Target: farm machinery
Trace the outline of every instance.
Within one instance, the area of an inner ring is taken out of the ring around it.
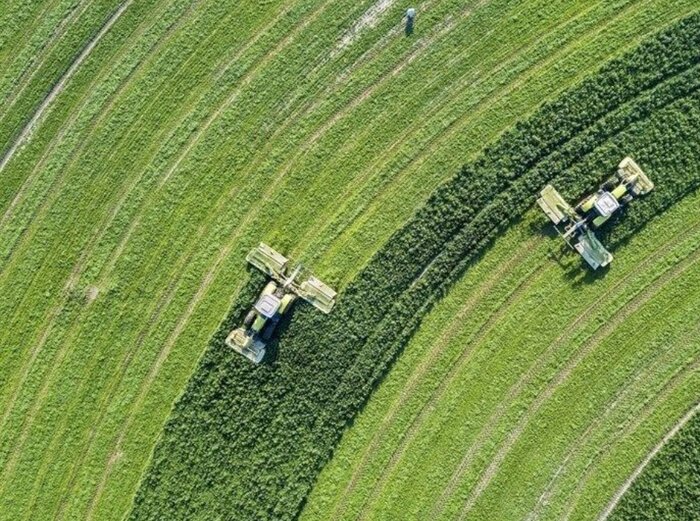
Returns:
[[[246,315],[242,326],[235,329],[227,336],[225,343],[230,347],[256,364],[261,362],[265,355],[267,343],[271,339],[277,325],[281,319],[291,308],[297,298],[301,298],[326,314],[330,312],[335,303],[336,292],[312,275],[306,273],[301,264],[291,267],[288,259],[264,243],[249,252],[245,260],[263,272],[272,279],[268,282],[250,311]]]
[[[576,250],[593,269],[607,266],[613,259],[612,255],[595,236],[594,230],[601,226],[620,208],[638,196],[646,194],[654,188],[654,184],[631,157],[626,157],[620,162],[616,175],[601,185],[598,191],[588,196],[574,207],[570,206],[552,185],[547,185],[541,192],[537,202],[544,212],[554,224],[557,231],[564,239],[569,246]]]

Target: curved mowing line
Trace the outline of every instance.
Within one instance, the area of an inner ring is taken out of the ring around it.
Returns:
[[[494,457],[465,502],[459,517],[460,521],[464,520],[469,511],[500,469],[501,464],[526,428],[530,421],[543,405],[565,381],[584,358],[595,350],[602,341],[615,331],[619,325],[646,304],[670,282],[675,280],[700,259],[700,250],[697,250],[680,262],[664,272],[661,276],[649,285],[637,296],[632,298],[615,312],[614,316],[610,319],[596,331],[578,352],[576,356],[568,362],[556,376],[537,397],[510,434]]]
[[[599,521],[605,521],[615,508],[625,493],[630,487],[634,481],[643,471],[648,464],[656,455],[678,432],[696,413],[700,412],[700,402],[693,407],[681,418],[652,450],[647,455],[635,469],[629,477],[615,493],[605,508],[600,514],[597,519]]]
[[[386,481],[388,478],[389,477],[385,474],[389,471],[386,468],[383,475],[382,473],[382,477],[381,479],[382,481]],[[664,82],[670,80],[671,77],[664,79]],[[375,495],[378,493],[375,487],[374,494]],[[403,446],[400,450],[402,451],[406,449]],[[654,88],[658,86],[658,85],[655,86],[651,88]],[[543,158],[540,160],[544,160],[546,158]],[[640,95],[642,94],[644,93],[640,93]],[[365,505],[365,509],[367,508]]]
[[[51,309],[47,316],[48,320],[37,345],[34,346],[28,361],[25,365],[20,379],[0,421],[0,432],[4,426],[6,422],[23,385],[39,353],[47,340],[56,321],[65,307],[70,296],[69,291],[77,282],[85,266],[93,247],[97,244],[106,232],[106,228],[116,216],[126,197],[124,197],[112,210],[107,219],[97,226],[95,235],[90,240],[90,246],[83,249],[81,256],[73,268],[63,287],[64,298]],[[91,126],[90,134],[100,125],[120,94],[124,91],[134,78],[133,71],[125,79],[97,119]],[[55,199],[57,189],[63,184],[59,182],[59,186],[52,192],[54,196],[47,199],[40,211],[40,216],[44,214],[50,203]],[[177,23],[159,38],[154,48],[171,36],[171,32]],[[71,154],[68,165],[73,165],[77,157],[77,150]],[[83,98],[86,102],[91,89],[87,89],[88,94]],[[76,113],[70,124],[78,118]],[[81,150],[85,142],[84,140],[78,150]],[[21,309],[21,302],[17,309]],[[99,81],[98,77],[93,84]],[[47,157],[48,151],[42,160]],[[59,365],[54,363],[53,368]],[[135,70],[140,69],[138,65]]]
[[[506,409],[511,406],[523,390],[534,381],[546,365],[550,363],[561,346],[576,336],[576,330],[580,325],[585,325],[595,310],[619,292],[619,288],[638,274],[639,270],[632,270],[621,278],[613,285],[597,297],[595,301],[580,313],[563,329],[563,333],[558,336],[535,361],[514,385],[510,387],[505,397],[484,425],[476,438],[481,446],[489,439]],[[470,448],[453,474],[439,501],[442,505],[435,514],[441,514],[447,501],[452,495],[475,456],[475,452]],[[659,254],[679,244],[690,234],[700,230],[700,222],[692,228],[674,235],[670,239],[653,250],[638,264],[638,268],[648,267],[658,259]]]
[[[15,38],[7,37],[0,41],[0,67],[7,66],[8,70],[21,54],[21,51],[13,52],[9,44],[11,40],[17,42],[16,34],[29,34],[35,31],[36,27],[56,5],[61,0],[49,0],[43,3],[39,12],[34,14],[31,18],[27,17],[24,22],[24,27],[16,27],[14,33]],[[7,93],[11,95],[12,83],[12,78],[8,78],[8,83],[6,88],[11,92]],[[20,73],[20,79],[25,73],[26,70]],[[1,99],[0,103],[4,103]],[[12,10],[12,7],[7,8]]]
[[[63,305],[57,305],[47,314],[49,327],[44,327],[44,334],[40,337],[39,344],[33,349],[28,362],[24,367],[20,381],[14,395],[0,420],[0,433],[4,426],[22,385],[26,379],[42,346],[46,342],[52,326],[59,315],[68,298],[66,293]],[[62,140],[68,130],[76,121],[80,111],[76,111],[67,126],[64,124],[64,129],[52,142],[52,146],[43,156],[34,170],[25,183],[13,202],[13,207],[26,185],[29,190],[34,174],[39,172],[39,166],[44,164],[56,144],[56,140]],[[68,292],[77,279],[83,267],[79,262],[73,269],[63,288],[63,292]],[[108,110],[114,103],[116,98],[131,80],[132,74],[131,72],[112,96],[110,101],[106,106]],[[91,126],[92,130],[100,124],[104,116],[104,111]],[[88,89],[82,100],[84,106],[92,89]],[[92,87],[102,78],[101,74],[91,83]],[[68,164],[72,164],[75,157],[71,156]],[[7,214],[8,216],[7,212],[0,223],[1,227]],[[16,308],[20,310],[22,302]],[[9,270],[2,270],[5,274]],[[49,203],[45,202],[43,208]]]
[[[241,79],[232,93],[207,119],[202,126],[198,126],[197,130],[189,139],[176,160],[168,170],[156,189],[152,193],[159,191],[193,149],[210,127],[237,99],[244,87],[248,86],[259,70],[278,54],[281,50],[289,45],[297,34],[302,31],[320,15],[331,2],[331,0],[327,0],[319,6],[291,32],[272,49],[259,59],[255,63]],[[105,268],[105,273],[111,272],[125,248],[128,241],[136,228],[140,223],[140,218],[147,205],[147,200],[142,203],[136,216],[132,220],[128,229],[114,252]],[[224,204],[221,197],[217,206],[217,210]],[[215,213],[211,212],[205,219]]]
[[[492,70],[478,74],[474,82],[474,71],[468,71],[445,88],[440,96],[448,100],[455,98],[455,92],[459,95],[462,89],[487,83],[497,72],[508,69],[513,62],[545,40],[544,36],[525,46],[521,47],[505,61],[500,63]],[[341,205],[332,220],[328,220],[326,226],[316,235],[320,235],[327,229],[335,228],[335,232],[323,243],[331,243],[336,240],[351,227],[360,218],[367,220],[366,209],[373,206],[374,202],[388,197],[386,189],[373,191],[370,196],[362,199],[351,216],[344,224],[338,225],[338,220],[342,219],[343,211],[353,203],[350,197],[344,198],[347,202]],[[445,132],[450,129],[449,125],[446,129],[442,129],[420,147],[414,147],[415,154],[406,160],[407,166],[400,168],[397,177],[388,176],[383,184],[387,187],[393,185],[393,190],[400,190],[402,185],[401,181],[421,166],[431,157],[430,153],[445,139]],[[369,174],[358,176],[358,185],[364,182],[367,177],[378,177],[369,175],[372,171],[380,169],[392,155],[398,147],[405,143],[408,138],[416,132],[424,130],[426,117],[416,119],[375,161],[372,165],[364,169]],[[474,107],[479,109],[471,112],[459,122],[468,124],[475,115],[486,111],[494,104],[535,74],[527,73],[534,65],[522,71],[523,77],[505,87],[486,94]],[[435,97],[428,104],[434,108],[428,111],[427,117],[436,116],[445,110],[445,106],[435,102]],[[556,25],[555,27],[563,27],[584,15],[596,6],[592,6]],[[475,45],[482,40],[478,40],[461,53],[451,58],[446,65],[447,68],[456,63]],[[572,44],[559,49],[555,54],[549,57],[553,62],[560,53],[569,48]],[[437,78],[427,83],[419,92],[423,92],[437,83]],[[344,192],[349,196],[357,187],[352,186]],[[493,28],[485,34],[484,39],[494,32]],[[350,150],[353,148],[344,145],[344,149]],[[415,160],[421,160],[417,165]]]
[[[83,151],[91,138],[117,102],[122,94],[138,76],[137,72],[143,70],[149,60],[145,57],[153,54],[156,50],[166,44],[175,34],[190,12],[196,9],[204,0],[198,0],[191,3],[167,29],[133,70],[129,72],[126,79],[101,111],[95,123],[91,124],[85,137],[76,148],[72,150],[62,171],[51,184],[47,197],[35,211],[33,218],[35,222],[41,222],[41,218],[59,195],[60,190],[66,182],[65,175],[80,157],[79,153]],[[42,156],[41,163],[36,166],[9,208],[0,222],[0,227],[8,219],[10,210],[15,207],[26,186],[31,189],[34,179],[40,170],[40,166],[51,156],[48,150]],[[7,255],[8,259],[25,242],[34,235],[30,224],[26,226],[22,231],[12,248]],[[121,143],[129,137],[128,131],[115,145],[105,161],[112,159],[119,149],[116,145]],[[65,135],[64,131],[51,141],[51,151],[57,146]],[[88,90],[82,99],[81,111],[89,101],[90,90]],[[135,128],[141,121],[140,117],[129,125],[128,130]],[[156,103],[153,99],[147,107],[151,107]],[[7,266],[1,275],[10,272]],[[71,120],[71,126],[77,118],[77,116]],[[167,130],[162,129],[160,136]],[[157,24],[153,24],[149,27],[153,28]],[[67,133],[70,128],[65,126]],[[92,84],[98,84],[97,79]]]
[[[93,90],[102,78],[107,68],[103,67],[100,72],[90,83],[89,87],[78,102],[78,108],[74,110],[71,116],[66,123],[62,124],[60,132],[53,138],[49,142],[44,152],[30,174],[25,179],[17,192],[0,219],[0,230],[4,226],[12,215],[15,208],[25,197],[26,192],[32,188],[36,178],[50,156],[55,149],[63,140],[68,132],[75,124],[90,98]],[[140,35],[143,31],[145,24],[141,24],[135,32],[136,35]],[[113,106],[115,93],[109,99],[107,107]],[[129,73],[126,79],[127,81],[133,73]],[[56,181],[51,182],[51,188]],[[48,193],[52,190],[50,187]]]
[[[686,333],[682,337],[667,349],[659,353],[651,362],[637,370],[633,379],[624,389],[618,390],[615,399],[606,408],[603,414],[599,415],[575,441],[548,483],[525,521],[532,521],[540,517],[550,498],[554,495],[557,488],[557,482],[566,472],[569,462],[581,452],[583,445],[588,443],[594,434],[596,429],[601,427],[623,400],[627,398],[644,379],[652,373],[659,360],[664,360],[673,355],[673,347],[687,342],[691,338],[695,336],[700,328],[695,328],[691,331]],[[643,406],[644,416],[635,412],[635,416],[628,418],[624,425],[626,432],[632,432],[651,414],[653,401],[647,400]],[[595,455],[591,456],[586,467],[586,476],[590,476],[594,469],[593,462],[612,450],[612,445],[598,448]],[[579,498],[588,477],[583,477],[578,484],[570,502],[569,516]],[[664,383],[664,390],[688,371],[688,366],[683,366],[677,369],[671,381]],[[699,364],[700,360],[692,364],[691,369]],[[657,402],[662,400],[659,395]],[[636,392],[642,392],[638,388]]]
[[[1,174],[7,164],[12,158],[20,146],[31,137],[31,133],[53,101],[63,90],[65,86],[85,59],[89,56],[92,51],[104,36],[119,19],[124,12],[131,4],[134,0],[126,0],[114,13],[95,36],[84,48],[59,81],[51,90],[19,135],[13,142],[0,161],[0,172]]]
[[[143,329],[133,347],[127,353],[119,368],[117,381],[113,380],[109,386],[107,396],[102,402],[104,404],[109,401],[125,374],[133,357],[143,342],[148,329]],[[81,452],[80,458],[72,466],[71,476],[67,490],[72,490],[77,478],[77,470],[92,444],[98,427],[102,422],[106,413],[106,407],[100,407],[101,412],[91,431],[86,446],[88,450]],[[218,75],[219,79],[229,67],[243,54],[249,50],[267,30],[279,21],[287,9],[283,7],[279,13],[240,50],[233,59],[232,58]],[[158,303],[148,323],[152,325],[156,322],[163,308],[168,306],[174,296],[175,289],[172,281],[163,297]],[[132,184],[118,206],[121,206],[128,197],[128,192],[132,191],[142,177],[143,173]],[[179,273],[193,256],[184,256],[178,267],[174,271]],[[43,482],[44,472],[40,471],[34,484]],[[60,432],[64,432],[67,425],[67,418],[61,425]],[[107,274],[98,278],[98,285],[103,284]],[[52,446],[62,436],[58,435],[53,438]],[[191,112],[181,119],[178,125],[192,113]],[[70,344],[69,340],[64,340],[63,344]],[[116,215],[111,215],[110,224]],[[105,271],[103,266],[100,275]],[[98,243],[99,239],[91,242]],[[49,449],[48,454],[53,453]],[[50,461],[45,459],[46,464]],[[82,393],[78,392],[78,396]]]
[[[623,437],[636,431],[644,421],[648,420],[653,413],[655,407],[681,386],[684,382],[683,378],[697,371],[700,366],[700,359],[696,359],[692,364],[687,364],[679,369],[672,379],[665,383],[660,394],[656,398],[656,400],[647,400],[641,410],[637,415],[630,417],[621,430],[619,437]],[[596,460],[609,453],[613,448],[613,443],[598,450],[596,454],[592,456],[586,466],[586,473],[579,482],[573,495],[564,518],[566,520],[570,519],[585,487],[595,469],[593,465]],[[693,335],[697,335],[698,327],[693,331]],[[584,443],[588,440],[584,439]]]
[[[393,197],[396,191],[403,189],[400,181],[423,166],[430,158],[429,153],[446,140],[465,127],[475,115],[483,114],[490,109],[492,104],[499,101],[522,85],[550,62],[554,63],[558,56],[571,48],[581,39],[599,31],[594,30],[588,32],[548,57],[543,62],[538,62],[528,67],[519,74],[520,78],[482,97],[480,101],[469,112],[454,120],[446,127],[427,141],[422,149],[417,149],[419,153],[407,160],[409,166],[401,169],[403,173],[387,180],[386,189],[374,191],[369,198],[364,199],[353,217],[342,226],[337,226],[338,231],[327,241],[332,242],[336,240],[359,219],[366,222],[371,208],[380,204],[382,200]],[[460,89],[469,84],[468,76],[464,74],[459,81]],[[508,60],[513,61],[531,47],[536,45],[539,41],[525,49],[522,49]],[[407,134],[394,142],[390,148],[400,145],[411,134]],[[618,18],[622,18],[622,13],[608,20],[607,25],[615,22]],[[506,70],[509,63],[502,63],[495,70]],[[488,80],[479,80],[471,85],[480,85]],[[438,107],[433,113],[437,114],[445,107]],[[572,19],[568,19],[558,26],[568,24]],[[379,159],[372,168],[378,167]],[[422,126],[416,125],[417,130],[421,130]]]
[[[52,50],[54,43],[60,39],[67,31],[67,27],[69,26],[84,13],[91,4],[93,0],[82,0],[83,4],[78,3],[73,9],[70,14],[61,21],[56,27],[48,41],[43,46],[37,58],[21,74],[15,86],[20,88],[13,92],[5,102],[0,106],[0,120],[7,116],[14,106],[17,100],[23,93],[44,64],[50,51]]]
[[[195,308],[203,296],[206,290],[216,276],[219,266],[230,253],[236,241],[240,236],[240,231],[260,212],[256,211],[248,213],[246,219],[234,231],[234,236],[229,240],[212,267],[207,274],[195,297],[191,301],[185,314],[178,323],[176,329],[170,337],[159,357],[156,366],[149,377],[150,381],[140,396],[139,402],[142,400],[155,377],[159,369],[178,337]],[[289,167],[278,175],[261,198],[268,198],[279,183],[284,175],[289,172]],[[230,198],[223,197],[212,214],[218,213],[219,207],[227,203]],[[117,442],[117,447],[113,453],[118,453],[124,437],[122,434]],[[108,467],[114,464],[116,460],[110,459],[108,462]],[[199,229],[203,231],[207,227],[203,226]],[[106,482],[107,476],[106,474],[103,482]],[[101,493],[98,488],[98,496]],[[128,429],[124,429],[124,433]]]
[[[527,68],[520,74],[520,78],[485,96],[469,111],[454,120],[437,135],[430,140],[430,150],[435,149],[442,143],[451,138],[461,130],[465,128],[475,115],[485,114],[491,107],[491,102],[501,100],[523,85],[527,81],[536,76],[539,71],[546,69],[548,65],[553,64],[550,68],[556,67],[556,63],[560,60],[559,56],[572,48],[576,49],[578,41],[592,35],[602,33],[604,29],[623,18],[623,12],[612,17],[603,25],[598,26],[553,54],[549,55],[542,61]],[[411,172],[415,172],[423,166],[430,156],[422,155],[411,161],[411,168],[407,168],[402,175],[392,179],[390,184],[394,184],[393,188],[388,187],[384,190],[376,192],[362,208],[370,208],[358,214],[364,221],[368,220],[373,207],[381,205],[381,201],[394,196],[396,190],[402,190],[401,185],[397,183]],[[620,48],[616,54],[635,47],[642,38],[641,36],[637,39]],[[679,15],[676,19],[680,19],[684,15]]]
[[[381,439],[402,408],[413,396],[422,379],[437,360],[444,352],[441,346],[452,340],[459,333],[458,329],[462,324],[462,320],[478,305],[482,302],[489,292],[511,272],[517,264],[521,262],[534,245],[535,238],[521,244],[518,250],[514,251],[512,256],[508,261],[500,263],[498,268],[480,285],[475,289],[474,294],[469,297],[456,313],[451,326],[443,330],[437,341],[432,343],[421,363],[412,372],[400,394],[383,416],[370,441],[366,446],[356,464],[349,481],[343,490],[330,515],[330,519],[341,519],[347,503],[368,463],[376,456],[376,452],[380,447]]]
[[[454,379],[461,368],[471,359],[476,343],[485,337],[510,310],[524,292],[531,288],[544,273],[543,267],[545,263],[544,261],[532,267],[515,286],[503,302],[470,337],[465,343],[466,348],[462,351],[451,366],[450,370],[437,388],[430,394],[430,398],[424,403],[403,435],[400,442],[392,453],[391,457],[362,506],[361,510],[356,518],[362,520],[367,519],[371,509],[383,490],[391,474],[400,463],[408,447],[415,438],[424,422],[434,409],[444,391]]]
[[[184,317],[179,321],[175,331],[171,335],[168,342],[161,352],[155,366],[152,371],[148,383],[139,397],[138,404],[142,400],[155,377],[160,367],[167,356],[192,313],[204,294],[204,293],[213,280],[220,264],[229,254],[235,242],[240,233],[237,233],[231,241],[227,248],[222,251],[214,266],[208,273],[198,291],[188,307]],[[268,191],[261,197],[267,198],[272,191],[276,187],[282,176],[278,176],[278,178],[268,187]],[[246,220],[236,228],[236,232],[244,228],[247,224],[257,213],[258,212],[250,212]],[[199,232],[195,235],[200,236],[205,231],[207,222],[204,222],[200,227]],[[293,35],[291,33],[280,45],[284,46],[290,41]],[[299,27],[297,32],[300,31],[310,23],[313,19],[308,19],[303,25]],[[221,107],[219,111],[209,120],[209,125],[215,118],[226,107]],[[314,18],[319,15],[326,4],[323,4],[314,14]],[[110,467],[117,461],[111,457],[107,465]],[[226,204],[226,199],[221,198],[222,204]],[[96,503],[95,502],[99,497],[93,499],[93,507]],[[101,489],[98,488],[98,497],[101,493]],[[92,515],[92,506],[90,510],[88,515]],[[207,128],[199,128],[203,132]],[[236,98],[232,95],[231,101]],[[184,157],[184,153],[180,158],[180,160]],[[176,169],[173,167],[170,173]],[[271,52],[268,56],[275,54]],[[188,257],[183,257],[184,261]],[[115,453],[120,452],[116,449]]]
[[[160,307],[160,308],[156,314],[155,317],[156,319],[159,315],[163,305],[163,301],[165,301],[165,303],[169,303],[173,296],[174,296],[175,290],[178,288],[174,288],[172,292],[168,293],[166,293],[166,297],[159,303]],[[105,279],[108,275],[109,270],[106,272],[104,272],[103,276],[98,284],[98,286],[102,283],[103,283]],[[182,260],[180,268],[183,268],[185,264],[189,257],[185,256],[183,256],[183,260]],[[248,43],[248,44],[241,52],[241,53],[248,49],[254,42],[255,41],[252,41]],[[133,357],[134,352],[136,351],[138,346],[137,346],[130,352],[128,356]],[[203,234],[205,230],[204,231],[205,226],[203,225],[202,225],[199,230],[200,234],[199,235]],[[275,52],[271,51],[264,57],[267,58],[271,57],[274,53]],[[53,364],[52,367],[52,372],[56,367],[60,364]],[[171,173],[174,172],[175,168],[174,166],[169,172],[169,174],[173,174]],[[112,257],[113,263],[112,261],[111,266],[115,265],[114,264],[115,257],[114,256]],[[184,158],[184,154],[182,154],[179,159],[181,160]],[[210,118],[210,123],[209,121],[210,125],[214,118]],[[174,285],[175,281],[171,282],[171,287]],[[47,332],[45,336],[48,336],[48,330],[47,328]],[[207,129],[200,129],[202,132]],[[35,417],[32,413],[31,418]],[[87,254],[83,256],[87,258]],[[64,341],[64,345],[68,344]],[[27,437],[25,436],[22,438],[24,439]],[[162,186],[163,183],[162,182],[160,186]],[[123,241],[124,244],[127,241]],[[260,33],[258,34],[262,34],[264,33]],[[61,351],[65,351],[65,349]],[[281,16],[281,12],[280,15],[278,16]],[[309,22],[308,20],[307,23]],[[132,229],[134,228],[133,226]],[[1,490],[1,485],[0,488]]]
[[[83,249],[81,256],[78,262],[74,267],[64,287],[65,293],[77,282],[94,247],[104,235],[107,228],[113,221],[121,207],[128,198],[132,190],[139,182],[145,171],[124,191],[122,191],[122,197],[113,209],[107,220],[97,227],[96,235],[89,242],[89,246]],[[62,304],[57,304],[53,311],[49,315],[49,323],[52,327],[57,317],[67,301],[69,296],[67,293]],[[115,103],[116,98],[126,87],[130,81],[123,85],[107,107],[100,116],[98,123],[93,124],[93,129],[97,126],[111,106]],[[176,27],[182,23],[182,19],[172,27],[167,32],[158,42],[158,46],[162,44],[165,40],[169,39]],[[50,331],[50,327],[46,327],[44,336],[40,341],[40,345],[43,345]],[[255,37],[252,41],[241,50],[240,54],[248,50],[250,46],[256,41]],[[180,16],[185,17],[187,12],[191,11],[195,4],[194,4]],[[104,279],[100,279],[98,285],[104,283]],[[0,423],[2,427],[6,418]],[[140,69],[142,64],[138,64]],[[137,124],[135,122],[132,127]]]

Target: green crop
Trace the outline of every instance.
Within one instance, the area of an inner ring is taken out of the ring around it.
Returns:
[[[226,332],[238,322],[262,280],[254,276],[209,347],[165,429],[135,503],[131,519],[193,518],[205,511],[208,516],[287,519],[297,516],[320,470],[329,459],[338,440],[420,324],[423,317],[477,259],[487,245],[530,207],[536,193],[547,181],[554,181],[571,198],[594,187],[629,150],[654,176],[658,188],[644,203],[630,207],[623,219],[604,240],[613,246],[626,240],[652,216],[669,207],[700,184],[699,171],[683,167],[700,159],[694,136],[699,120],[698,32],[700,15],[684,20],[613,63],[508,132],[475,161],[465,165],[454,179],[437,189],[422,209],[380,249],[344,292],[331,316],[320,316],[302,304],[295,312],[293,322],[282,332],[276,356],[269,366],[253,367],[222,346]]]
[[[261,239],[309,265],[323,279],[343,289],[387,239],[439,185],[516,122],[643,38],[696,9],[696,0],[557,0],[427,1],[420,7],[420,20],[411,39],[401,34],[403,6],[395,2],[345,48],[340,45],[348,31],[376,1],[316,0],[241,2],[214,0],[82,0],[10,1],[0,13],[0,145],[5,154],[17,136],[25,135],[0,175],[0,518],[119,519],[128,511],[161,429],[212,336],[248,278],[243,257]],[[24,126],[45,106],[34,129]],[[96,41],[102,27],[118,13],[112,26]],[[76,59],[91,48],[75,70]]]
[[[700,518],[700,416],[695,415],[651,461],[640,476],[635,480],[629,490],[608,519],[612,521],[645,520],[657,520],[680,521]]]

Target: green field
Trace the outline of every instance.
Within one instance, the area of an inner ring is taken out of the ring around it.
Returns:
[[[615,266],[605,278],[591,283],[581,279],[578,259],[567,256],[564,267],[549,256],[560,247],[556,238],[531,237],[539,213],[514,228],[469,272],[431,314],[343,441],[313,492],[302,519],[346,519],[594,519],[610,496],[647,452],[696,401],[700,389],[698,323],[686,319],[697,314],[700,300],[692,288],[700,284],[698,198],[693,196],[656,221],[616,253]]]
[[[393,2],[270,1],[266,3],[56,0],[32,4],[10,1],[0,14],[0,360],[0,519],[120,519],[128,514],[174,401],[182,394],[210,340],[233,304],[250,298],[244,254],[261,239],[302,260],[341,292],[433,191],[513,125],[651,35],[699,8],[695,1],[430,1],[420,4],[415,34],[404,37],[401,16],[406,6]],[[402,518],[429,515],[517,518],[530,509],[541,517],[587,519],[594,515],[697,396],[696,298],[697,197],[691,195],[616,249],[615,267],[603,278],[590,281],[570,256],[561,267],[546,255],[559,244],[542,236],[532,215],[502,236],[434,309],[342,441],[307,502],[302,518]],[[221,498],[199,497],[197,517],[210,520]],[[228,388],[252,394],[241,379]]]

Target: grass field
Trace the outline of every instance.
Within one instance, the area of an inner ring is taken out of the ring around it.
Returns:
[[[543,221],[536,213],[507,233],[431,313],[394,368],[345,437],[312,494],[302,519],[349,519],[595,519],[614,490],[677,419],[696,402],[700,389],[698,323],[686,317],[696,315],[700,301],[693,289],[699,282],[698,253],[700,246],[696,194],[653,223],[617,253],[614,268],[603,279],[586,280],[579,271],[579,259],[569,254],[559,264],[550,255],[559,253],[559,239],[532,235]]]
[[[698,7],[694,1],[543,2],[425,0],[412,38],[403,37],[400,4],[348,1],[266,2],[263,7],[224,1],[51,1],[16,9],[23,2],[12,2],[0,15],[0,175],[0,498],[0,519],[114,519],[126,515],[163,424],[211,337],[247,279],[242,256],[260,238],[308,262],[323,277],[342,289],[433,189],[508,127],[644,38]],[[401,496],[401,480],[357,460],[357,472],[342,461],[353,439],[371,436],[371,418],[395,401],[390,383],[410,373],[426,337],[421,332],[349,435],[309,504],[306,516],[331,503],[338,512],[378,512],[411,499]],[[690,259],[686,237],[649,266],[656,267],[620,289],[648,293],[650,310],[673,298],[671,282],[694,273],[672,255]],[[688,384],[681,378],[668,393],[669,406],[650,409],[649,424],[629,425],[630,436],[642,430],[642,443],[611,448],[609,466],[623,460],[627,470],[687,401]],[[456,453],[436,449],[441,458],[458,458],[437,469],[445,494],[430,508],[453,513],[465,482],[483,477]],[[557,497],[601,498],[607,491],[593,475],[581,490],[570,491],[574,477],[566,470],[544,498],[542,511],[557,512]],[[503,261],[502,274],[515,282],[540,256],[530,251],[512,263],[505,245],[525,229],[519,227],[499,242],[483,263]],[[674,350],[663,367],[625,398],[624,416],[673,371]],[[484,493],[473,499],[475,513],[498,501],[494,484],[525,470],[484,473]],[[563,284],[555,266],[547,264],[535,275],[565,302],[577,286]],[[510,421],[529,396],[516,393],[490,429],[505,434]],[[498,446],[479,448],[503,456],[505,465],[528,450],[519,437]],[[400,457],[417,459],[428,434],[418,424]],[[526,279],[520,297],[508,300],[516,311],[536,299],[534,279]],[[598,288],[615,282],[609,277],[590,286],[567,312],[585,308]],[[590,433],[590,450],[597,451],[619,412]],[[468,336],[489,307],[476,301],[471,321],[453,331]],[[432,315],[440,316],[470,284],[470,274]],[[442,361],[459,352],[460,343],[445,337],[439,345]],[[614,293],[608,311],[626,313],[622,296]],[[650,351],[663,325],[640,337]],[[356,472],[352,487],[325,483]],[[615,270],[634,272],[632,261],[621,260]],[[571,455],[572,464],[587,466],[584,453]],[[494,280],[494,296],[511,290]],[[554,458],[570,445],[549,446]],[[643,255],[631,242],[628,260]],[[676,349],[691,348],[679,332]],[[624,466],[605,483],[616,483],[624,474]],[[379,497],[371,485],[375,479],[386,492]],[[595,464],[590,472],[603,472],[607,466]],[[529,315],[529,327],[543,327]],[[640,241],[657,239],[647,231]],[[548,242],[532,244],[535,253]]]

